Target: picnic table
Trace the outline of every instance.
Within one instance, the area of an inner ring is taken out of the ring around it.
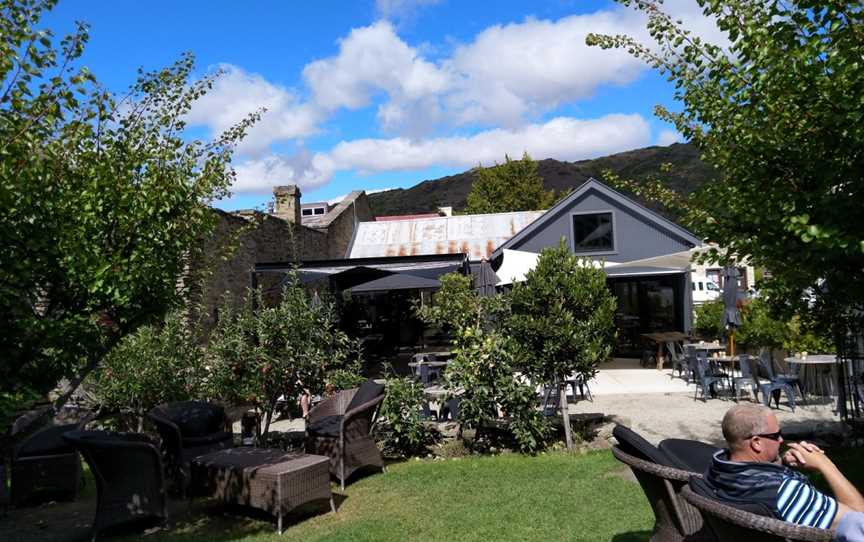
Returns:
[[[663,350],[667,342],[679,342],[689,338],[689,336],[679,331],[671,331],[667,332],[662,332],[644,333],[640,336],[657,344],[656,366],[657,370],[662,370],[664,361]]]

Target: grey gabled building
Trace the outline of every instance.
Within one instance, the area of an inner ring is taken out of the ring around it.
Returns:
[[[616,316],[619,332],[618,354],[634,354],[641,348],[641,334],[660,331],[689,331],[691,327],[692,309],[689,257],[689,251],[702,245],[701,240],[685,229],[599,181],[591,178],[497,248],[489,258],[494,262],[499,262],[505,249],[539,253],[543,248],[555,246],[563,239],[570,250],[580,256],[617,264],[606,268],[609,286],[618,300],[619,307]]]

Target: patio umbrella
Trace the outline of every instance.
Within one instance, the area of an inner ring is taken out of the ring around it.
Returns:
[[[474,289],[477,294],[482,297],[490,297],[495,295],[495,287],[499,281],[498,277],[487,260],[483,259],[479,265],[474,276]]]
[[[730,329],[730,355],[734,355],[735,351],[734,341],[735,333],[735,329],[742,324],[740,312],[738,308],[738,280],[739,274],[736,268],[732,266],[728,266],[723,269],[723,298],[725,310],[724,311],[724,326]]]
[[[317,290],[315,291],[314,291],[310,301],[310,306],[314,308],[317,308],[322,306],[323,304]]]

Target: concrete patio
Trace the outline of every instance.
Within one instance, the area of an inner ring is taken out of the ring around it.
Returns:
[[[695,385],[689,385],[682,379],[672,375],[671,369],[640,368],[638,359],[617,358],[602,366],[596,378],[589,383],[594,401],[581,400],[569,406],[572,413],[599,413],[615,417],[655,443],[665,438],[683,438],[699,440],[720,445],[723,441],[720,425],[723,415],[735,402],[729,399],[694,400]],[[844,431],[844,426],[833,411],[834,403],[818,402],[811,397],[807,404],[798,406],[793,414],[785,401],[781,399],[781,409],[774,409],[784,431],[790,435],[832,435]]]

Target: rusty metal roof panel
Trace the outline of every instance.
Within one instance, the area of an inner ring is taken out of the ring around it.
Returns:
[[[546,211],[524,211],[520,212],[451,216],[393,221],[359,223],[349,253],[349,258],[378,257],[464,253],[472,260],[487,258],[502,244],[542,215]]]

